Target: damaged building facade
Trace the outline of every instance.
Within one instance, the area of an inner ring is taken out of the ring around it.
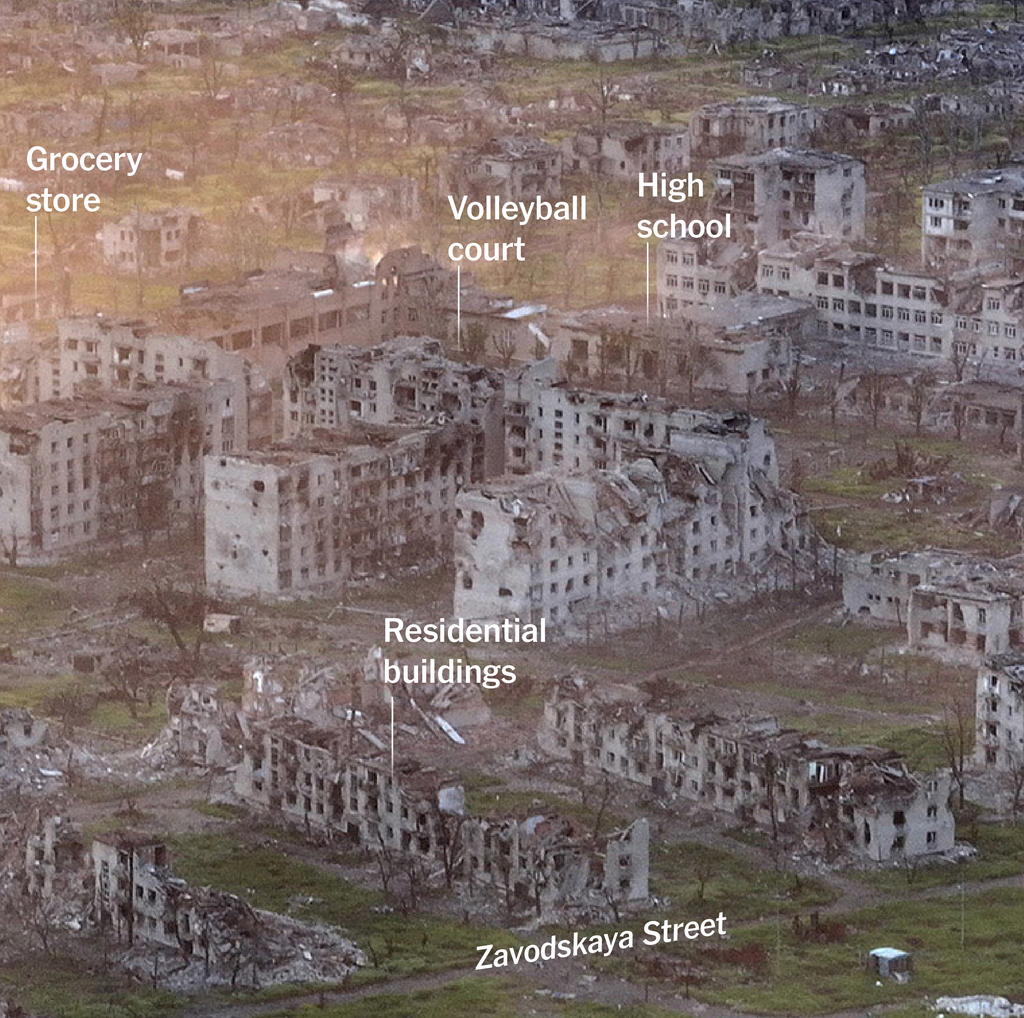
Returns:
[[[385,566],[417,565],[451,552],[455,496],[471,477],[474,445],[470,426],[453,422],[426,427],[385,426],[353,422],[347,430],[325,430],[245,456],[209,456],[205,464],[206,578],[212,589],[235,594],[294,594],[369,575]]]
[[[562,682],[547,703],[539,733],[540,746],[548,755],[592,773],[612,775],[671,800],[687,801],[740,818],[827,859],[848,858],[879,863],[937,855],[954,848],[955,822],[948,805],[951,781],[947,771],[921,777],[914,775],[897,752],[868,746],[833,747],[795,731],[781,728],[775,718],[729,718],[702,711],[680,713],[637,701],[635,691],[586,689],[572,680]]]
[[[94,923],[126,949],[124,964],[156,980],[176,978],[179,985],[268,985],[302,979],[342,979],[366,961],[356,946],[327,928],[304,923],[256,909],[237,896],[208,888],[194,887],[172,873],[170,850],[161,839],[134,832],[118,832],[93,841],[89,858],[92,869],[91,915]],[[168,957],[161,972],[160,951]]]
[[[678,408],[662,400],[577,390],[541,377],[543,364],[508,382],[509,463],[515,476],[462,493],[457,500],[455,611],[473,619],[517,614],[563,622],[574,609],[621,597],[649,595],[656,590],[763,572],[777,558],[791,565],[808,545],[805,520],[797,498],[779,486],[775,446],[762,421],[743,415],[716,415]]]
[[[553,335],[552,350],[573,377],[606,382],[612,378],[628,385],[639,382],[664,393],[671,381],[743,395],[782,384],[790,377],[794,350],[813,333],[814,311],[808,303],[788,298],[750,293],[693,301],[693,293],[686,288],[694,277],[672,271],[673,250],[665,251],[664,286],[658,290],[665,316],[648,323],[643,316],[607,308],[563,315]],[[698,284],[707,283],[707,274],[700,270]]]
[[[312,428],[346,429],[354,420],[383,425],[395,424],[424,425],[452,420],[466,425],[474,431],[471,476],[475,480],[502,473],[504,461],[504,392],[501,374],[480,366],[448,360],[438,339],[401,337],[367,349],[348,347],[310,348],[290,364],[288,427],[296,432]]]
[[[197,524],[202,514],[203,454],[232,450],[236,435],[232,385],[225,382],[209,384],[201,390],[186,386],[157,386],[137,392],[110,392],[69,401],[49,401],[0,414],[0,537],[7,557],[20,562],[46,562],[72,552],[148,538],[153,533]]]
[[[860,241],[865,235],[866,197],[865,165],[861,160],[842,154],[811,149],[777,147],[758,154],[741,154],[715,159],[712,164],[715,189],[711,201],[712,212],[719,219],[731,214],[736,235],[758,248],[769,246],[800,232]]]
[[[909,648],[932,651],[979,662],[987,655],[1000,655],[1024,647],[1024,560],[1019,556],[999,560],[985,559],[964,553],[935,550],[892,555],[877,553],[849,557],[843,565],[843,600],[847,613],[906,628]]]
[[[141,320],[121,320],[95,316],[60,320],[57,327],[57,352],[39,365],[41,399],[71,399],[79,392],[88,392],[90,388],[132,390],[169,383],[199,387],[230,384],[233,390],[229,406],[235,424],[226,450],[242,451],[268,443],[274,434],[272,388],[259,370],[248,363],[242,355],[225,350],[211,341],[164,333]]]
[[[614,833],[595,837],[580,832],[570,820],[556,816],[485,818],[467,814],[462,784],[433,767],[419,765],[410,752],[400,752],[403,763],[392,771],[387,745],[388,732],[360,712],[347,709],[344,718],[310,720],[294,715],[253,722],[236,777],[236,793],[249,805],[294,824],[342,838],[387,858],[394,854],[440,867],[447,881],[497,894],[508,910],[518,909],[546,916],[577,907],[646,902],[648,896],[649,832],[647,821],[641,819]],[[400,743],[409,737],[404,724],[398,732]]]
[[[1012,781],[1024,772],[1024,652],[1016,652],[989,657],[978,671],[976,683],[976,740],[974,760],[977,767],[989,773],[1008,776]]]

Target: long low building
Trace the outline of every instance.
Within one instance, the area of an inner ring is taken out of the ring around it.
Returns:
[[[781,728],[775,718],[729,718],[704,710],[681,710],[644,702],[634,690],[605,686],[589,689],[571,679],[559,685],[547,703],[539,733],[540,745],[551,757],[573,763],[591,772],[613,775],[668,799],[689,801],[758,825],[780,840],[794,842],[827,859],[848,858],[874,862],[887,862],[937,855],[954,848],[956,822],[949,808],[950,776],[944,770],[921,778],[911,772],[898,752],[869,746],[834,747],[796,731]]]
[[[649,825],[643,818],[610,833],[583,832],[570,819],[545,813],[492,817],[472,815],[467,809],[462,783],[436,766],[422,766],[415,757],[424,750],[401,724],[397,733],[399,765],[392,768],[386,723],[377,724],[366,713],[346,709],[334,718],[313,719],[291,714],[252,722],[236,777],[236,792],[248,805],[309,829],[325,832],[390,859],[392,855],[436,867],[449,887],[456,881],[497,894],[508,912],[527,912],[550,918],[576,908],[605,909],[611,901],[619,905],[644,903],[648,898]],[[400,716],[406,712],[404,701],[399,706]],[[427,748],[436,754],[441,744]]]

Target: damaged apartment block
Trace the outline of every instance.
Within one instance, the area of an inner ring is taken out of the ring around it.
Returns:
[[[471,475],[473,454],[472,427],[452,422],[421,428],[353,422],[343,429],[314,431],[308,436],[245,456],[209,456],[206,461],[206,579],[212,588],[236,594],[289,594],[367,576],[386,566],[418,565],[451,553],[455,495]]]
[[[151,534],[197,524],[202,514],[203,456],[206,452],[231,450],[236,438],[232,383],[216,381],[201,389],[180,385],[159,385],[136,392],[118,391],[66,401],[44,402],[0,414],[0,547],[10,563],[51,561],[67,554],[139,539],[147,542]]]
[[[119,963],[139,977],[178,990],[217,986],[260,986],[302,981],[340,981],[366,960],[354,944],[325,928],[253,908],[236,896],[211,889],[194,887],[172,873],[170,851],[160,838],[125,830],[95,839],[88,850],[79,830],[63,818],[51,816],[28,842],[26,857],[27,890],[49,909],[65,913],[69,927],[80,931],[87,923],[120,945]]]
[[[580,391],[537,379],[528,368],[507,389],[508,460],[515,475],[460,494],[457,501],[455,612],[469,618],[494,618],[513,614],[562,622],[575,610],[622,597],[652,595],[655,591],[699,593],[707,583],[728,584],[731,576],[749,594],[773,567],[804,575],[810,555],[804,515],[797,498],[779,486],[775,446],[762,421],[741,414],[719,415],[677,408],[662,400]]]
[[[482,818],[467,814],[463,786],[434,767],[420,765],[413,756],[417,748],[435,753],[440,743],[424,734],[424,725],[399,724],[397,756],[402,762],[392,773],[386,724],[377,724],[361,711],[348,709],[343,720],[324,725],[293,715],[253,722],[236,777],[236,792],[247,805],[332,837],[339,836],[374,853],[385,879],[398,858],[418,862],[452,888],[456,883],[470,891],[479,886],[496,895],[507,911],[532,911],[539,917],[549,917],[579,908],[598,909],[647,901],[649,826],[642,818],[623,830],[599,837],[579,832],[571,821],[557,816]],[[411,717],[416,713],[415,704],[403,702],[400,714]],[[428,718],[420,709],[421,723]]]
[[[465,364],[445,358],[440,341],[423,337],[400,337],[365,350],[353,347],[310,347],[291,362],[289,373],[289,427],[295,430],[312,428],[347,428],[352,420],[374,424],[430,425],[456,421],[473,427],[472,481],[502,473],[504,461],[504,382],[499,373],[474,364]]]
[[[637,701],[636,691],[612,687],[587,689],[575,681],[563,681],[547,703],[539,733],[540,746],[550,757],[572,763],[586,772],[611,774],[670,800],[691,802],[760,826],[778,839],[824,859],[884,863],[938,855],[954,848],[955,822],[949,807],[950,777],[944,770],[922,778],[913,774],[897,752],[869,746],[832,747],[796,731],[780,728],[775,718],[727,718],[703,710],[683,711]]]
[[[906,628],[908,647],[917,650],[933,650],[944,656],[981,663],[985,656],[1019,651],[1024,645],[1024,596],[1021,592],[1024,557],[989,560],[959,552],[932,550],[891,555],[876,553],[847,558],[843,567],[843,606],[851,614]]]

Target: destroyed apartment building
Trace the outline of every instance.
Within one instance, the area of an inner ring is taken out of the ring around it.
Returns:
[[[57,353],[41,356],[38,370],[40,399],[71,399],[79,392],[89,393],[90,389],[134,390],[169,383],[202,387],[230,384],[233,390],[229,407],[235,422],[235,434],[225,448],[238,451],[267,444],[274,436],[272,387],[259,368],[249,364],[242,354],[228,351],[211,341],[164,333],[144,320],[97,317],[62,319],[57,323]]]
[[[377,424],[431,425],[453,421],[470,426],[473,436],[471,479],[476,480],[502,473],[504,461],[504,383],[500,374],[481,366],[448,360],[439,341],[423,337],[400,337],[370,348],[346,346],[310,347],[289,364],[287,428],[292,435],[311,428],[346,429],[355,421]]]
[[[648,898],[649,828],[643,818],[620,830],[597,836],[579,831],[574,821],[545,814],[517,817],[476,817],[467,813],[463,786],[455,776],[419,759],[434,759],[444,742],[450,752],[464,741],[456,731],[398,692],[397,763],[392,769],[387,723],[351,706],[310,719],[294,713],[246,722],[250,732],[236,776],[236,792],[245,804],[308,830],[343,838],[378,855],[383,866],[396,857],[428,865],[451,887],[455,884],[472,894],[478,887],[497,899],[509,911],[524,911],[549,919],[577,908],[605,910],[610,904],[644,903]]]
[[[561,194],[562,154],[558,148],[542,140],[525,136],[509,135],[493,138],[480,145],[452,154],[445,163],[440,183],[440,194],[445,195],[467,195],[474,199],[497,195],[501,200],[530,201],[540,194],[552,199]]]
[[[870,746],[832,747],[808,735],[780,727],[775,717],[724,717],[704,709],[679,710],[644,701],[634,690],[609,686],[588,688],[580,681],[563,679],[547,703],[539,733],[540,746],[550,756],[594,774],[608,774],[650,790],[655,796],[699,805],[771,831],[772,837],[800,847],[824,859],[882,863],[939,855],[954,849],[955,821],[949,808],[950,776],[943,770],[928,776],[915,776],[897,752]]]
[[[776,485],[769,470],[715,455],[712,444],[690,452],[653,443],[609,470],[538,473],[525,478],[508,477],[462,493],[457,497],[454,603],[456,614],[471,619],[492,619],[514,615],[535,620],[545,617],[555,626],[572,623],[572,615],[636,599],[652,603],[656,594],[679,597],[744,576],[746,597],[758,586],[748,578],[768,575],[772,565],[804,574],[805,522],[796,498]]]
[[[144,212],[137,211],[117,221],[103,224],[100,234],[103,257],[108,266],[124,272],[146,272],[170,268],[184,268],[191,264],[198,252],[201,221],[198,215],[187,209],[165,209],[158,211]]]
[[[246,435],[236,430],[231,382],[210,383],[202,389],[179,385],[157,385],[141,391],[111,391],[70,400],[50,401],[0,413],[0,544],[9,562],[50,562],[69,553],[148,538],[155,533],[196,526],[202,517],[203,455],[209,452],[224,453],[245,443]]]
[[[841,243],[807,235],[797,235],[759,252],[757,259],[757,288],[762,293],[795,297],[815,307],[817,337],[841,344],[893,353],[933,370],[950,361],[964,374],[969,364],[974,377],[1018,380],[1021,354],[1019,336],[1024,335],[1024,284],[1018,279],[1006,276],[999,267],[977,265],[952,271],[888,265],[878,256],[850,249]]]
[[[71,928],[97,929],[119,945],[119,963],[133,974],[172,989],[224,986],[253,988],[300,981],[340,981],[366,962],[362,952],[351,942],[326,927],[255,909],[235,895],[191,884],[173,874],[170,851],[162,839],[129,830],[96,837],[87,851],[80,831],[61,817],[50,817],[27,844],[26,871],[28,891],[67,915]]]
[[[689,122],[689,138],[690,152],[694,159],[703,160],[743,153],[751,154],[777,148],[808,146],[812,142],[820,116],[814,107],[787,102],[772,96],[746,96],[731,102],[708,104],[694,111]]]
[[[710,202],[712,214],[721,219],[730,214],[736,237],[758,248],[769,246],[801,232],[860,241],[865,237],[866,197],[865,164],[859,159],[839,153],[792,147],[778,147],[756,154],[738,154],[716,158],[711,165],[714,181],[714,192]]]
[[[420,566],[451,554],[455,496],[471,477],[473,465],[473,427],[456,421],[429,426],[373,425],[353,420],[346,429],[314,430],[311,434],[247,455],[212,455],[205,463],[205,554],[207,583],[218,592],[237,595],[296,594],[375,574],[384,569]]]
[[[951,657],[980,663],[986,655],[1001,655],[1024,647],[1024,557],[1018,556],[1002,559],[987,559],[965,553],[939,550],[893,554],[880,552],[848,557],[843,564],[843,606],[850,614],[902,627],[906,629],[908,646],[915,650],[932,650]]]
[[[1004,776],[1010,779],[1011,787],[1016,788],[1020,779],[1024,774],[1024,653],[1018,651],[989,657],[978,671],[976,683],[976,740],[974,758],[976,766],[987,773]]]

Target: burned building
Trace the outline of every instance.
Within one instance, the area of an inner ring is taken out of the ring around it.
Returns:
[[[40,366],[40,386],[42,399],[70,399],[89,388],[131,390],[169,383],[198,387],[230,385],[234,392],[225,408],[235,423],[219,448],[228,451],[242,451],[268,443],[274,436],[272,387],[259,369],[248,364],[242,354],[225,350],[212,341],[165,334],[145,321],[91,317],[59,320],[58,325],[58,352]]]
[[[370,575],[381,568],[420,565],[450,553],[455,496],[473,474],[473,428],[453,422],[425,427],[371,425],[353,421],[346,430],[318,430],[303,438],[244,456],[209,456],[205,469],[206,576],[211,588],[237,594],[294,594]]]
[[[508,386],[509,462],[517,475],[464,493],[457,499],[455,611],[473,618],[543,615],[563,623],[574,609],[617,598],[650,595],[658,588],[674,589],[689,583],[725,583],[730,576],[758,575],[779,557],[792,565],[808,546],[805,520],[797,499],[779,487],[774,443],[761,421],[738,415],[715,415],[680,409],[665,401],[575,390],[543,377],[544,365],[521,372]]]
[[[448,420],[467,425],[473,432],[470,480],[479,480],[502,472],[504,460],[504,386],[499,373],[480,366],[448,360],[438,339],[403,337],[366,349],[336,346],[309,350],[292,362],[290,371],[288,429],[347,429],[354,420],[375,424],[431,425]]]
[[[323,230],[339,222],[348,225],[357,233],[362,233],[382,219],[389,217],[415,218],[420,212],[419,186],[415,178],[407,176],[390,178],[323,178],[313,185],[311,194],[317,226]]]
[[[1024,168],[1012,165],[996,170],[983,170],[962,177],[924,186],[922,193],[922,243],[921,256],[924,263],[944,270],[982,265],[999,266],[1008,271],[1017,271],[1024,262]]]
[[[713,214],[720,219],[731,214],[734,232],[738,238],[759,248],[774,244],[801,231],[852,241],[865,237],[866,196],[865,165],[860,160],[843,154],[791,147],[779,147],[757,154],[720,157],[712,163],[715,188],[711,203]]]
[[[987,655],[1003,654],[1024,646],[1024,560],[1019,556],[1003,559],[985,559],[964,553],[935,550],[888,555],[882,552],[848,558],[843,567],[843,599],[848,613],[906,627],[908,646],[914,649],[933,649],[942,653],[979,661]]]
[[[0,414],[0,540],[18,562],[51,561],[65,554],[149,537],[157,532],[196,525],[202,514],[203,454],[231,450],[236,436],[232,386],[228,382],[211,383],[203,389],[166,385],[135,392],[110,392],[69,401],[51,401]]]
[[[555,816],[487,818],[467,814],[463,787],[455,778],[415,760],[407,723],[398,726],[400,764],[392,769],[387,748],[388,732],[361,712],[350,710],[325,725],[295,715],[254,722],[236,777],[236,792],[247,804],[305,828],[340,837],[390,859],[391,854],[440,868],[446,880],[496,894],[508,910],[527,910],[549,917],[578,906],[606,907],[609,901],[624,904],[645,902],[648,896],[649,831],[644,819],[605,836],[582,835],[571,821]]]
[[[689,134],[684,126],[654,125],[644,122],[623,122],[615,121],[598,128],[583,129],[562,142],[562,162],[564,172],[598,175],[635,183],[640,172],[648,175],[660,172],[673,173],[683,171],[687,166],[689,158]]]
[[[1024,774],[1024,654],[1018,651],[987,658],[977,673],[976,688],[976,740],[974,758],[977,767],[991,774],[1004,775],[1015,781],[1015,776]]]
[[[715,389],[745,395],[763,388],[779,387],[789,378],[795,349],[813,333],[814,312],[809,303],[790,298],[746,293],[687,301],[694,277],[668,270],[659,280],[665,316],[648,322],[643,315],[605,308],[563,315],[552,333],[552,350],[573,377],[598,380],[602,384],[613,378],[628,385],[638,382],[663,393],[671,386]],[[698,270],[698,287],[706,287],[708,273]]]
[[[695,159],[706,160],[742,153],[752,154],[775,148],[802,147],[811,143],[820,116],[814,107],[786,102],[772,96],[748,96],[733,101],[706,105],[693,112],[689,124],[690,151]]]
[[[506,381],[507,464],[510,473],[521,474],[550,469],[585,471],[608,468],[656,449],[718,460],[742,473],[749,469],[763,470],[773,483],[778,483],[778,465],[775,444],[764,421],[739,412],[716,413],[685,408],[673,401],[641,393],[625,394],[583,389],[559,380],[556,366],[545,360],[511,373]]]
[[[946,771],[923,777],[914,775],[897,752],[868,746],[832,747],[808,735],[780,727],[775,718],[729,718],[702,710],[682,711],[640,701],[634,690],[588,689],[576,681],[563,681],[547,703],[539,734],[540,746],[553,758],[572,763],[587,772],[612,775],[671,801],[690,802],[769,830],[774,838],[797,844],[827,859],[846,857],[861,861],[884,862],[938,855],[954,848],[955,822],[949,807],[950,777]]]
[[[128,950],[123,961],[131,969],[136,965],[149,977],[159,981],[161,952],[169,956],[166,974],[181,979],[184,973],[206,985],[236,985],[244,968],[246,981],[252,986],[302,980],[342,979],[366,961],[356,946],[333,931],[255,909],[237,896],[216,890],[194,887],[172,873],[170,852],[162,840],[143,834],[124,831],[93,841],[91,852],[93,882],[91,910],[95,924]],[[141,958],[133,952],[136,946],[147,949]]]

